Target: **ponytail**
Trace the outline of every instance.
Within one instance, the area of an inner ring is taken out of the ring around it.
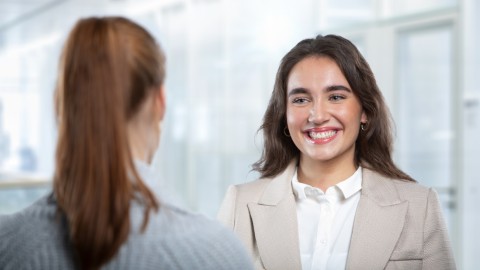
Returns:
[[[70,239],[74,249],[76,258],[82,269],[97,269],[114,257],[123,243],[127,240],[130,230],[130,204],[134,196],[134,192],[139,192],[145,206],[144,229],[147,223],[150,210],[158,210],[158,203],[152,193],[141,180],[135,169],[129,147],[126,125],[130,94],[132,86],[129,63],[131,55],[126,52],[128,43],[120,39],[121,34],[114,26],[114,22],[134,24],[124,19],[105,19],[93,18],[80,21],[72,31],[65,46],[60,65],[60,71],[56,94],[56,106],[59,128],[56,158],[56,169],[54,177],[54,191],[60,211],[67,217]]]

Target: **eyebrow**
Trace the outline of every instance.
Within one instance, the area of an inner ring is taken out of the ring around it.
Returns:
[[[300,94],[306,94],[310,92],[310,91],[304,88],[300,87],[299,88],[295,88],[290,91],[289,91],[288,95],[289,97],[293,95]]]
[[[348,92],[352,92],[353,91],[349,88],[343,85],[331,85],[333,86],[328,86],[326,89],[327,92],[338,90],[343,90]]]
[[[331,85],[326,88],[325,91],[328,92],[339,90],[343,90],[348,92],[352,92],[353,91],[349,88],[343,85]],[[307,89],[302,87],[297,87],[299,88],[295,88],[289,91],[288,95],[289,97],[293,95],[300,94],[307,94],[311,92]]]

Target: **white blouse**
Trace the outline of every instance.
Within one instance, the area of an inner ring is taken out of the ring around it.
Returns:
[[[292,185],[296,200],[300,250],[301,260],[303,270],[312,270],[316,269],[327,270],[334,270],[345,269],[349,246],[352,234],[354,218],[360,197],[360,193],[362,182],[362,171],[360,166],[352,176],[334,186],[328,188],[325,193],[320,189],[299,182],[296,171],[292,179]]]

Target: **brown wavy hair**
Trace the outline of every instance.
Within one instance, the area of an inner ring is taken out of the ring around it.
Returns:
[[[283,133],[287,126],[286,118],[287,84],[289,75],[293,67],[302,60],[312,56],[327,57],[335,61],[346,78],[354,93],[359,99],[368,120],[368,124],[365,131],[361,131],[356,141],[355,154],[355,163],[388,177],[410,181],[415,181],[395,165],[392,159],[391,154],[393,148],[392,123],[391,117],[382,95],[378,87],[373,73],[365,59],[353,44],[345,38],[335,35],[319,36],[315,38],[302,40],[284,56],[278,69],[273,91],[259,131],[263,131],[264,147],[261,157],[252,167],[261,174],[261,177],[273,177],[284,171],[291,161],[299,158],[300,152],[291,139]]]
[[[53,189],[60,213],[64,215],[68,223],[69,234],[76,260],[82,269],[97,269],[114,257],[123,243],[127,240],[130,230],[130,205],[132,200],[139,200],[145,207],[142,232],[145,228],[151,211],[158,211],[159,203],[153,194],[142,181],[135,169],[127,135],[127,123],[137,112],[140,106],[146,99],[149,91],[159,91],[165,76],[165,57],[159,46],[151,35],[144,29],[130,20],[119,17],[83,18],[74,27],[68,37],[60,60],[58,80],[55,95],[56,114],[58,126],[58,139]]]

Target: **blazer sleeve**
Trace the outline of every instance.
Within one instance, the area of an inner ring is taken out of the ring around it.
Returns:
[[[235,224],[235,216],[236,202],[237,190],[236,186],[232,185],[228,187],[228,189],[225,196],[220,208],[220,209],[217,215],[217,219],[223,224],[228,227],[228,228],[233,229]]]
[[[449,270],[456,269],[455,263],[447,230],[443,217],[437,193],[430,187],[427,202],[427,206],[424,227],[424,252],[423,269],[428,270],[438,270],[442,269]]]

